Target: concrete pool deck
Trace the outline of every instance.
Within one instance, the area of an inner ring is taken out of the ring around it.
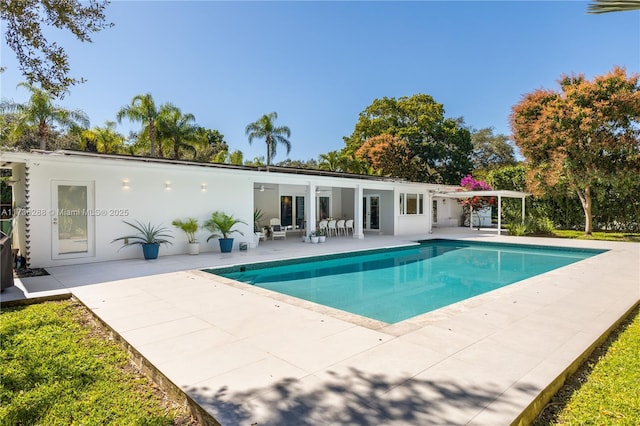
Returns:
[[[133,260],[48,268],[51,275],[20,280],[26,296],[70,291],[174,383],[224,425],[413,424],[454,424],[499,425],[528,420],[520,416],[552,384],[640,301],[640,244],[499,236],[457,229],[438,230],[429,236],[403,237],[366,236],[363,241],[336,237],[321,245],[301,244],[298,238],[260,243],[258,249],[226,255],[208,253],[197,256],[172,256],[149,262]],[[227,280],[195,270],[207,267],[405,244],[409,241],[428,237],[608,249],[605,253],[453,305],[390,326],[365,320],[250,286],[229,284]]]

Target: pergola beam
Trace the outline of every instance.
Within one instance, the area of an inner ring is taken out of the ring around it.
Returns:
[[[498,235],[501,235],[501,231],[502,221],[501,222],[502,209],[501,205],[503,197],[508,198],[520,198],[522,201],[521,213],[522,211],[522,222],[524,225],[525,219],[525,198],[533,194],[519,191],[501,190],[487,190],[485,191],[469,191],[447,192],[437,193],[433,196],[458,199],[465,198],[470,198],[478,196],[483,197],[498,197]],[[470,209],[470,227],[472,230],[473,226],[472,215],[473,211],[472,206]]]

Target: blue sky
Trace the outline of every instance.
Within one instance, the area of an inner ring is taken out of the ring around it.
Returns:
[[[474,128],[494,127],[497,133],[509,134],[508,118],[512,107],[524,94],[539,88],[557,88],[556,80],[564,73],[584,73],[588,78],[608,72],[614,65],[624,66],[629,73],[640,72],[640,11],[589,16],[586,12],[588,2],[535,1],[361,2],[147,2],[115,1],[107,7],[107,16],[116,25],[93,36],[93,44],[84,44],[53,30],[48,33],[69,52],[73,76],[87,78],[87,83],[73,87],[60,105],[86,111],[93,125],[102,125],[135,95],[150,92],[158,104],[169,102],[196,116],[198,124],[221,131],[232,149],[241,149],[247,159],[265,155],[264,142],[256,141],[250,146],[245,135],[245,126],[267,112],[278,112],[277,124],[290,126],[292,150],[288,158],[305,160],[344,146],[342,137],[350,135],[360,114],[375,98],[408,96],[425,92],[444,105],[446,117],[463,117],[466,124]],[[0,61],[8,70],[0,76],[2,97],[22,102],[28,98],[25,89],[15,87],[23,78],[17,69],[15,57],[3,42]],[[125,121],[118,128],[124,135],[140,126]],[[275,161],[285,160],[285,151],[281,146]]]

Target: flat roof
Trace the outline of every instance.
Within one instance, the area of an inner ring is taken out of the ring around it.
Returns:
[[[423,182],[412,182],[405,179],[372,175],[367,175],[343,172],[326,171],[322,170],[275,166],[253,166],[237,165],[221,163],[213,163],[153,157],[137,156],[117,154],[106,154],[82,151],[64,150],[51,151],[34,149],[28,152],[14,151],[6,151],[3,153],[16,154],[35,154],[51,156],[59,156],[82,157],[111,160],[135,161],[149,163],[182,165],[198,167],[209,167],[223,169],[281,173],[332,177],[390,182],[407,183],[421,183],[434,185],[433,183]],[[11,164],[11,161],[1,163],[3,167]]]
[[[484,190],[480,191],[466,191],[448,192],[436,193],[435,196],[450,198],[469,198],[479,196],[490,196],[512,198],[525,198],[532,195],[531,193],[509,190]]]

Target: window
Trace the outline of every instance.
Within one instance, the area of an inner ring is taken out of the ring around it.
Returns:
[[[400,193],[400,214],[402,215],[406,214],[409,215],[424,214],[424,198],[423,194],[408,194]]]
[[[409,214],[416,214],[418,213],[417,206],[417,194],[407,194],[406,199],[406,213]]]

